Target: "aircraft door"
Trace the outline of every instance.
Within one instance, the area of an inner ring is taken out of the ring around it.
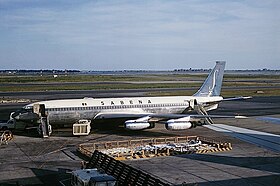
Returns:
[[[40,120],[38,121],[40,122],[39,129],[40,127],[39,131],[41,131],[42,135],[42,137],[49,137],[52,131],[51,129],[51,125],[49,123],[46,111],[45,106],[44,104],[34,104],[33,107],[33,112],[39,115]]]
[[[33,112],[39,115],[39,117],[47,117],[47,115],[45,109],[45,105],[43,104],[34,104],[33,107]]]

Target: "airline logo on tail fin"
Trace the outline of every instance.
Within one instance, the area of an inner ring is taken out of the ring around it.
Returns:
[[[212,71],[210,73],[206,79],[203,84],[200,88],[193,96],[202,97],[219,96],[221,91],[222,84],[224,72],[226,62],[222,61],[218,61],[217,60],[216,65]]]

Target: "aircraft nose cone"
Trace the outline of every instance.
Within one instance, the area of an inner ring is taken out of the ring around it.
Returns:
[[[21,119],[20,118],[18,114],[17,116],[12,117],[17,120]]]
[[[39,116],[37,114],[29,112],[25,113],[21,113],[13,117],[15,119],[19,121],[30,121],[39,119]]]

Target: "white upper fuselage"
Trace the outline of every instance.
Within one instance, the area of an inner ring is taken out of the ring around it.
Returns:
[[[113,98],[100,98],[96,99],[94,98],[72,99],[57,100],[43,101],[38,102],[27,105],[23,108],[28,109],[32,108],[34,104],[44,104],[49,120],[50,124],[70,124],[82,119],[86,119],[91,120],[96,119],[98,115],[103,114],[112,114],[112,118],[114,118],[114,114],[117,114],[119,119],[122,114],[126,116],[130,114],[135,116],[139,115],[158,114],[180,114],[187,110],[190,106],[190,100],[196,99],[197,102],[201,104],[214,104],[222,100],[223,98],[219,96],[207,97],[185,96],[174,96],[170,97],[135,97]],[[207,109],[207,110],[215,109],[215,107]]]

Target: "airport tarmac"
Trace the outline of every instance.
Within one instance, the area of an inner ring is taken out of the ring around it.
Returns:
[[[62,90],[40,91],[32,91],[10,92],[0,92],[0,97],[18,98],[38,100],[64,99],[90,97],[98,98],[107,97],[121,97],[144,96],[148,93],[155,92],[164,92],[169,91],[167,92],[175,91],[173,92],[180,91],[193,91],[193,92],[197,91],[199,87],[188,87],[186,88],[158,88],[136,89],[122,89],[100,90]],[[251,90],[262,89],[260,90],[280,89],[280,87],[277,83],[273,86],[256,86],[238,87],[238,91],[239,90]],[[223,90],[231,90],[236,91],[237,87],[233,86],[223,86]]]
[[[183,183],[191,185],[279,185],[280,181],[280,152],[274,151],[242,140],[222,132],[215,131],[205,127],[199,127],[184,131],[166,131],[162,125],[157,125],[155,129],[140,131],[126,131],[120,128],[113,130],[93,130],[90,136],[76,137],[71,136],[71,131],[67,130],[55,130],[53,136],[47,139],[35,138],[32,132],[30,133],[19,132],[15,135],[15,139],[8,144],[0,146],[0,185],[60,185],[69,183],[69,171],[81,168],[81,157],[76,152],[77,145],[81,143],[120,140],[160,137],[176,136],[181,135],[195,135],[223,142],[231,142],[233,147],[231,151],[207,154],[199,154],[183,155],[126,161],[124,162],[166,182],[173,185],[179,185]],[[259,97],[244,101],[228,102],[221,103],[219,109],[212,113],[219,114],[239,114],[253,116],[249,119],[237,120],[222,119],[215,120],[215,123],[220,123],[238,127],[280,135],[280,124],[276,118],[280,118],[280,96],[274,97]],[[9,108],[9,105],[4,106]]]

